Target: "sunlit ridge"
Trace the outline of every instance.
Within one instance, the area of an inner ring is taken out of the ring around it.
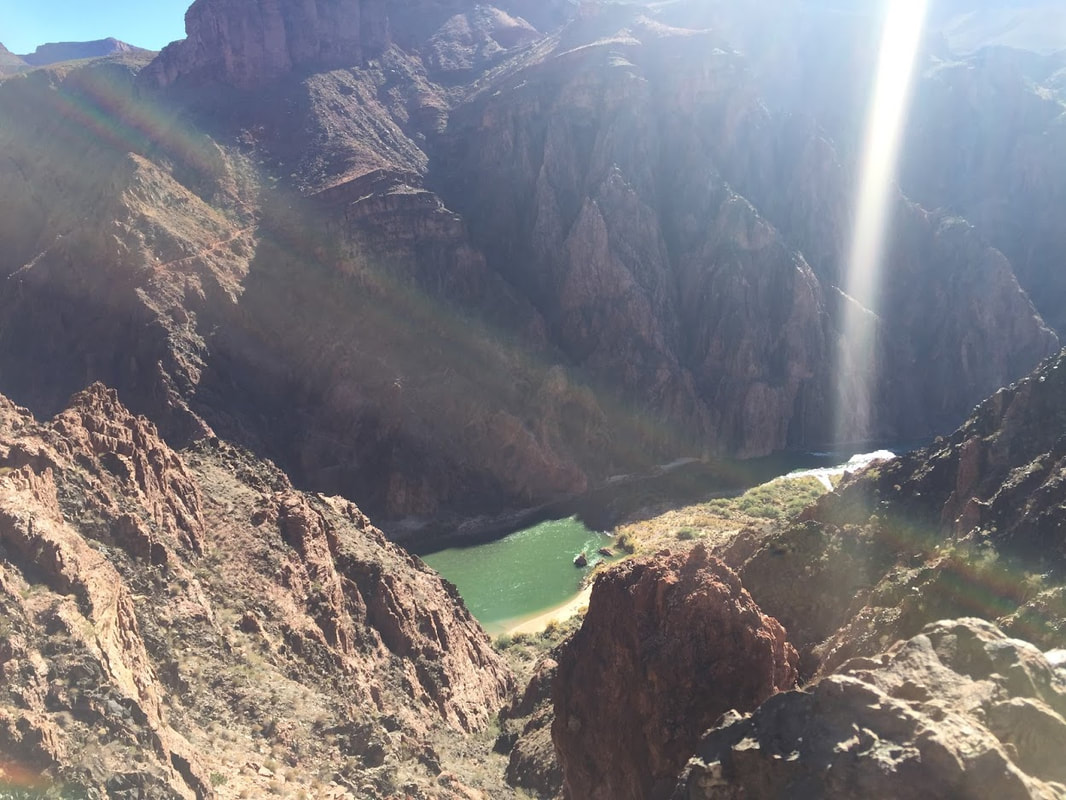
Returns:
[[[842,333],[838,354],[837,369],[835,437],[837,442],[859,441],[871,437],[873,391],[876,384],[876,335],[881,278],[886,251],[886,234],[890,226],[892,188],[909,104],[910,92],[927,11],[927,0],[887,0],[875,88],[867,118],[861,177],[856,200],[856,215],[842,289],[845,294]]]

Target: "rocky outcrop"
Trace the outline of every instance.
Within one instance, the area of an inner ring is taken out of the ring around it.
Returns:
[[[425,64],[434,74],[453,78],[457,75],[471,75],[499,61],[512,48],[528,45],[542,36],[526,19],[513,16],[495,6],[478,6],[472,10],[465,10],[448,19],[428,40],[422,49]]]
[[[513,680],[453,590],[419,561],[390,543],[351,502],[299,493],[276,468],[215,440],[182,455],[168,448],[150,422],[125,410],[113,391],[97,385],[73,398],[71,407],[46,424],[0,397],[0,597],[5,643],[0,649],[0,744],[12,769],[30,771],[46,783],[116,796],[212,797],[223,783],[234,792],[265,793],[280,767],[264,765],[259,747],[304,770],[286,769],[292,782],[310,784],[312,764],[335,773],[362,798],[392,795],[397,768],[408,780],[428,786],[441,769],[440,740],[484,728],[513,691]],[[441,797],[465,796],[459,782]]]
[[[1062,434],[1066,421],[1066,353],[1058,354],[1020,382],[999,391],[979,406],[959,430],[931,446],[888,465],[875,479],[837,498],[827,499],[823,513],[827,519],[847,508],[886,502],[916,514],[929,525],[960,538],[975,535],[992,543],[1001,550],[1023,556],[1049,568],[1062,569],[1066,564],[1066,537],[1057,512],[1065,498],[1060,477],[1064,457]]]
[[[816,520],[840,524],[862,524],[874,513],[885,519],[908,518],[912,526],[925,529],[929,535],[993,546],[998,552],[1017,557],[1035,568],[1061,570],[1066,562],[1066,542],[1056,512],[1063,500],[1060,473],[1064,456],[1061,432],[1066,421],[1063,399],[1066,388],[1066,352],[1042,363],[1029,377],[999,391],[975,409],[970,419],[952,435],[938,439],[929,447],[893,460],[823,499],[810,515]]]
[[[705,736],[673,795],[676,800],[728,800],[732,798],[800,798],[899,797],[918,791],[928,798],[1052,798],[1066,796],[1061,750],[1066,743],[1066,682],[1036,647],[1009,637],[982,620],[964,619],[930,625],[914,638],[897,644],[877,658],[851,661],[834,674],[805,689],[774,696],[752,714],[729,713]]]
[[[617,799],[667,797],[681,768],[706,728],[730,708],[753,709],[776,692],[790,689],[796,682],[796,655],[778,621],[763,615],[731,571],[700,547],[687,554],[625,563],[598,577],[583,626],[560,655],[553,693],[555,712],[552,736],[561,761],[566,790],[571,797]]]
[[[500,713],[501,722],[520,725],[520,729],[510,732],[515,741],[509,743],[510,750],[505,779],[509,785],[535,792],[538,796],[554,798],[562,795],[563,778],[551,733],[554,711],[551,701],[552,691],[559,664],[549,655],[540,660],[535,666],[533,674],[523,693]]]
[[[168,45],[145,71],[144,81],[159,86],[168,86],[180,80],[196,82],[218,81],[245,88],[261,85],[297,69],[327,69],[360,66],[388,47],[390,40],[385,0],[312,0],[301,2],[246,3],[239,0],[197,0],[185,14],[187,39]]]

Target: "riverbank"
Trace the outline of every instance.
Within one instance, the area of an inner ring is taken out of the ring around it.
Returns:
[[[529,619],[520,622],[512,623],[502,632],[508,635],[533,635],[541,633],[553,624],[560,624],[583,612],[587,608],[591,595],[591,586],[588,586],[569,601]]]
[[[786,473],[780,472],[745,492],[717,490],[723,481],[741,482],[737,475],[726,476],[716,473],[714,482],[707,480],[706,465],[679,464],[655,481],[630,482],[620,487],[622,491],[587,495],[601,503],[600,514],[614,517],[614,537],[600,532],[607,526],[585,527],[582,514],[538,524],[482,544],[437,550],[421,558],[455,585],[469,610],[491,636],[537,634],[576,615],[588,602],[588,591],[581,592],[602,551],[609,563],[626,553],[641,555],[691,546],[696,540],[712,547],[724,545],[743,530],[759,530],[775,520],[791,518],[825,494],[846,474],[892,454],[881,451],[852,457],[845,462],[825,454],[813,454],[811,459],[822,462],[812,469],[805,464]],[[701,499],[690,503],[662,497],[663,477],[676,478],[680,473]],[[586,554],[589,564],[576,569],[575,556]]]
[[[411,517],[398,520],[378,520],[377,524],[391,540],[422,557],[443,549],[483,545],[546,521],[575,517],[591,530],[610,531],[647,508],[671,506],[676,508],[737,495],[796,470],[837,472],[857,469],[855,464],[844,464],[857,453],[873,453],[882,445],[871,445],[847,451],[813,452],[786,452],[750,460],[716,459],[706,461],[683,459],[659,466],[644,474],[614,476],[591,488],[584,494],[567,496],[533,507],[471,517],[440,515],[432,519]],[[905,452],[918,444],[887,447],[894,452]],[[828,479],[827,475],[819,478],[824,485]]]

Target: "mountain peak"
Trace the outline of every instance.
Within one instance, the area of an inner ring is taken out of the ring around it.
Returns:
[[[24,60],[9,50],[0,42],[0,77],[19,72],[25,70],[28,66]]]

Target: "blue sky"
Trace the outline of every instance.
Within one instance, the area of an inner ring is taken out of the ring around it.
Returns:
[[[32,52],[38,44],[61,41],[85,41],[113,37],[137,46],[155,50],[174,40],[184,38],[184,13],[193,0],[95,0],[0,0],[0,42],[13,52],[22,54]]]

